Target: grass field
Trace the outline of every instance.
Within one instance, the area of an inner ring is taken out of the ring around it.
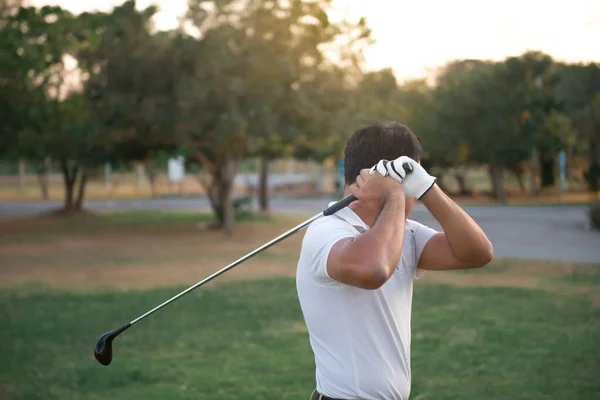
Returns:
[[[93,359],[93,345],[100,334],[132,319],[285,230],[300,220],[289,217],[251,218],[240,224],[233,238],[226,239],[219,233],[207,230],[204,224],[211,221],[206,215],[137,213],[118,216],[89,216],[75,220],[47,218],[0,223],[0,399],[307,399],[314,386],[314,362],[295,292],[293,276],[302,234],[292,237],[136,325],[116,340],[113,364],[104,368]],[[522,262],[500,259],[481,270],[452,273],[428,273],[416,283],[414,304],[412,362],[413,386],[411,399],[600,399],[600,267],[548,262]]]

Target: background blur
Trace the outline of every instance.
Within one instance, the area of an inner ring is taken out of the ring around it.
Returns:
[[[314,366],[292,279],[303,234],[292,237],[218,279],[225,283],[197,291],[117,340],[115,363],[106,369],[95,362],[90,352],[97,336],[138,315],[321,210],[343,191],[343,147],[358,126],[380,120],[396,120],[409,126],[422,140],[425,152],[422,162],[443,188],[481,224],[494,245],[496,259],[482,270],[428,274],[416,284],[413,329],[413,399],[532,399],[543,398],[598,399],[600,324],[600,250],[600,3],[596,1],[412,2],[329,0],[26,1],[0,0],[0,322],[0,397],[12,399],[85,398],[307,398],[314,386]],[[410,218],[439,229],[428,211],[418,203]]]

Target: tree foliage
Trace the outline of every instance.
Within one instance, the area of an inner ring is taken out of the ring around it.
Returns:
[[[542,187],[554,185],[556,155],[562,150],[585,166],[589,188],[598,191],[600,172],[600,67],[596,63],[570,65],[555,61],[547,54],[532,51],[500,61],[456,60],[440,68],[433,81],[417,80],[399,83],[391,70],[364,71],[361,52],[372,42],[366,20],[333,22],[328,15],[332,0],[191,0],[181,28],[158,33],[151,23],[158,9],[152,6],[140,9],[135,1],[129,0],[107,12],[87,12],[76,16],[59,7],[24,7],[17,1],[5,2],[0,10],[0,155],[5,159],[27,159],[43,172],[49,158],[59,165],[65,182],[65,210],[81,209],[89,172],[105,163],[145,163],[149,171],[166,157],[182,154],[203,183],[219,224],[228,234],[234,230],[232,187],[238,165],[248,156],[262,159],[260,202],[262,209],[268,209],[267,170],[270,161],[284,156],[317,161],[341,157],[346,139],[360,125],[379,120],[395,120],[405,123],[419,136],[425,150],[421,162],[441,177],[451,173],[458,180],[461,193],[469,194],[464,172],[470,166],[487,166],[495,195],[503,202],[506,197],[503,181],[504,172],[515,173],[521,182],[534,153],[538,154]]]

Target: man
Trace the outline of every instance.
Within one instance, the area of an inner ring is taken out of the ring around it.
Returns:
[[[381,122],[358,129],[348,141],[345,150],[345,196],[354,194],[358,200],[331,216],[320,218],[310,225],[304,237],[297,270],[297,290],[316,362],[316,388],[310,399],[351,399],[404,400],[409,398],[411,383],[410,355],[413,278],[419,278],[426,270],[452,270],[482,267],[492,259],[492,245],[477,224],[436,185],[435,179],[419,165],[422,149],[418,138],[404,125],[391,122]],[[407,218],[416,199],[421,200],[443,228],[442,233]],[[413,171],[405,171],[402,166],[409,162]]]

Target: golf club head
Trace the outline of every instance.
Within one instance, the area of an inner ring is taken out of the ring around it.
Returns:
[[[130,327],[132,323],[128,323],[120,327],[104,334],[99,338],[95,346],[94,353],[95,357],[99,363],[106,366],[110,364],[112,360],[112,343],[115,338],[121,333]]]

